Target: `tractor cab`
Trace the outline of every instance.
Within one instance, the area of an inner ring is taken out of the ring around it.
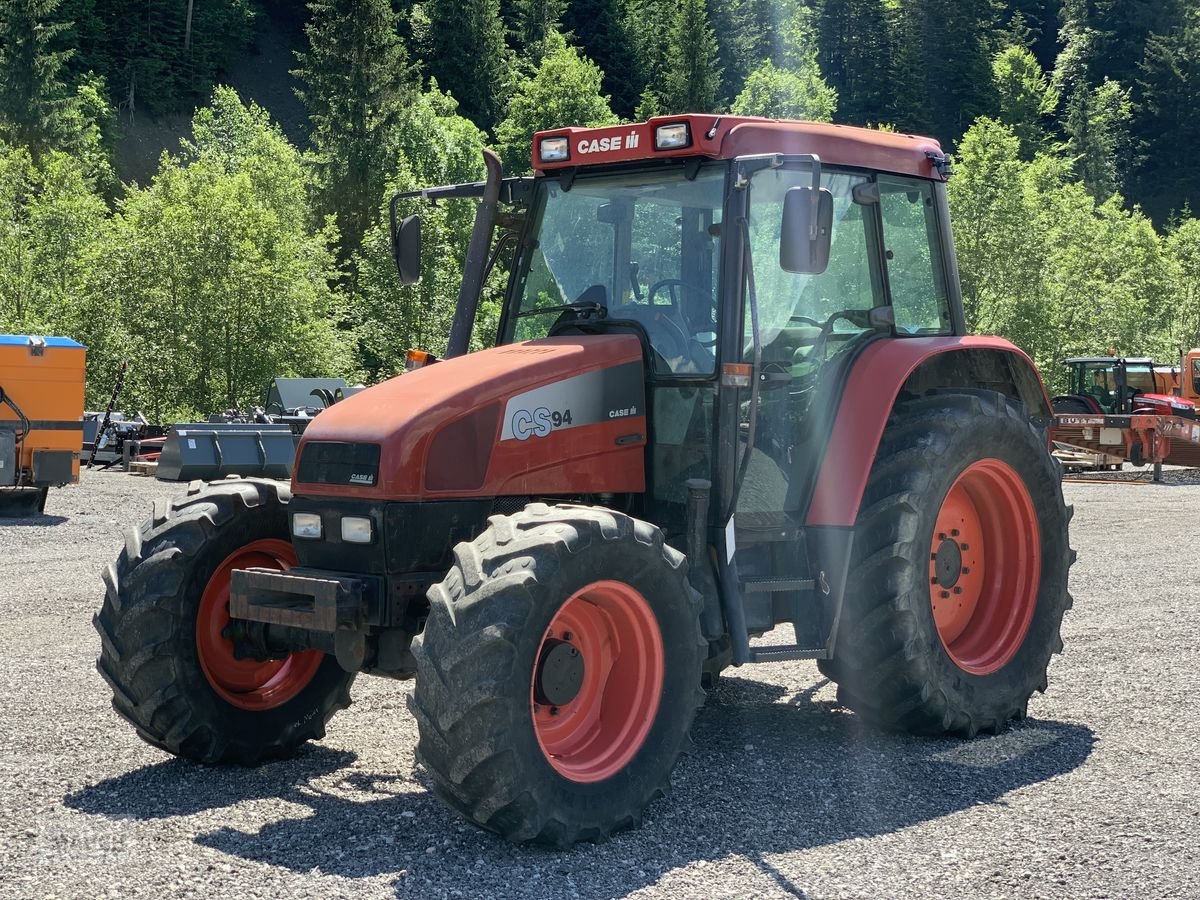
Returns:
[[[1138,413],[1196,418],[1196,408],[1193,401],[1178,396],[1175,390],[1176,374],[1174,370],[1163,371],[1149,358],[1091,357],[1066,359],[1064,363],[1069,369],[1069,393],[1053,398],[1055,412],[1124,415]]]

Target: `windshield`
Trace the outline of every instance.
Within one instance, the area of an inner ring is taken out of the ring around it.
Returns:
[[[556,181],[545,181],[539,186],[537,242],[527,267],[518,280],[516,314],[509,319],[507,340],[539,339],[572,327],[579,315],[568,306],[576,303],[581,314],[606,312],[607,318],[634,323],[645,331],[653,349],[657,374],[711,374],[715,367],[715,318],[725,166],[717,164],[705,166],[689,181],[682,166],[653,173],[579,177],[567,191]]]

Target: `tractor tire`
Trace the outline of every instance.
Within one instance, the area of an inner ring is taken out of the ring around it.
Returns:
[[[1046,688],[1050,656],[1061,651],[1060,622],[1072,603],[1068,590],[1068,571],[1076,556],[1067,543],[1071,510],[1064,505],[1057,464],[1047,451],[1044,435],[1033,427],[1019,404],[991,391],[941,391],[896,406],[884,433],[865,491],[856,524],[850,574],[834,660],[822,663],[820,671],[838,683],[838,701],[879,727],[922,734],[974,735],[980,730],[999,732],[1009,720],[1023,718],[1031,695]]]
[[[438,795],[474,823],[515,842],[533,841],[562,848],[639,824],[645,806],[668,790],[669,779],[704,694],[699,685],[707,647],[700,630],[701,597],[688,585],[685,556],[665,544],[659,528],[606,509],[537,503],[512,516],[493,516],[483,534],[454,548],[455,562],[442,582],[429,589],[430,611],[424,630],[413,642],[418,677],[409,704],[419,726],[418,754]]]
[[[202,762],[250,765],[290,754],[306,741],[321,738],[331,715],[350,704],[349,687],[355,677],[319,650],[298,651],[281,660],[236,659],[231,642],[222,633],[228,622],[229,573],[235,568],[254,566],[284,569],[297,562],[288,538],[288,488],[265,479],[192,482],[185,497],[156,501],[151,518],[128,533],[125,548],[103,574],[107,594],[94,623],[102,642],[97,668],[113,690],[112,706],[146,742],[171,754]]]

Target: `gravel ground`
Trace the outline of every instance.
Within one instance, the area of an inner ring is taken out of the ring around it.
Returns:
[[[98,571],[118,552],[125,527],[148,515],[151,498],[182,487],[118,473],[92,472],[82,484],[52,492],[45,517],[0,525],[0,897],[501,897],[1120,898],[1200,896],[1200,714],[1200,625],[1194,617],[1197,479],[1177,474],[1169,485],[1067,484],[1076,511],[1072,539],[1080,555],[1071,580],[1076,603],[1065,624],[1066,653],[1052,665],[1050,691],[1032,702],[1028,722],[974,741],[920,739],[875,733],[835,706],[833,690],[808,662],[749,667],[725,681],[700,714],[694,732],[698,749],[675,770],[673,796],[652,806],[642,829],[563,853],[514,847],[464,824],[429,795],[413,754],[417,730],[405,707],[406,684],[364,677],[354,686],[355,705],[332,720],[328,737],[294,759],[251,770],[206,768],[172,759],[142,743],[110,709],[108,690],[93,668],[98,639],[89,622],[102,597]]]

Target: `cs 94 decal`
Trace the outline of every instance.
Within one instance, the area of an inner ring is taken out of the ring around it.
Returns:
[[[513,437],[522,441],[527,440],[532,437],[547,437],[554,429],[573,425],[571,409],[553,411],[543,406],[530,411],[526,409],[518,409],[512,415],[510,424]]]

